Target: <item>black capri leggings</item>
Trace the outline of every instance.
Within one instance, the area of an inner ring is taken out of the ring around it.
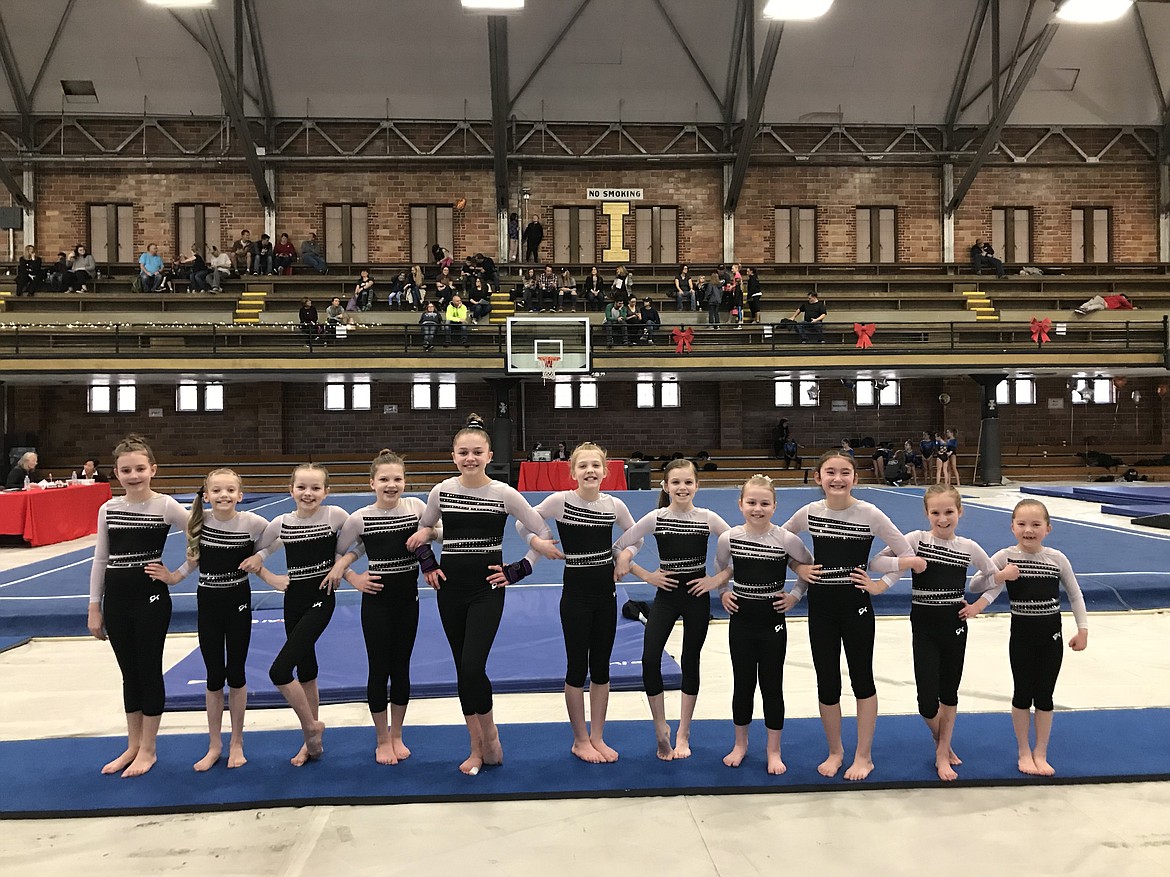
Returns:
[[[388,702],[401,706],[406,705],[410,697],[410,662],[419,623],[419,600],[415,575],[407,586],[389,584],[376,594],[363,594],[361,606],[361,623],[368,659],[367,701],[371,713],[386,712]],[[386,689],[389,682],[389,697]]]
[[[662,694],[664,687],[661,669],[662,655],[677,618],[683,618],[684,630],[680,663],[682,674],[681,691],[688,695],[697,695],[700,687],[700,654],[707,635],[710,616],[710,598],[708,594],[693,596],[686,591],[686,581],[703,576],[703,570],[690,573],[671,574],[681,584],[673,591],[657,590],[646,625],[642,658],[644,691],[649,697]]]
[[[566,651],[567,666],[565,684],[577,688],[584,688],[587,673],[591,684],[608,684],[610,680],[610,660],[617,627],[616,590],[611,583],[603,587],[583,585],[564,585],[559,606]]]
[[[967,638],[967,623],[957,614],[961,604],[944,606],[912,606],[910,616],[912,631],[912,647],[919,713],[925,718],[932,719],[938,714],[939,705],[958,706],[958,691],[963,671]]]
[[[441,622],[450,646],[456,667],[459,699],[464,716],[488,714],[493,709],[492,688],[486,669],[487,660],[502,618],[506,588],[491,588],[487,585],[468,587],[454,584],[449,577],[438,592],[437,604]]]
[[[770,599],[747,599],[740,597],[737,602],[738,608],[731,616],[728,635],[733,672],[732,712],[734,725],[749,726],[753,720],[754,696],[758,679],[763,703],[765,726],[770,730],[781,730],[784,724],[783,669],[787,644],[787,631],[785,615],[775,609]]]
[[[316,680],[319,672],[315,651],[315,644],[329,624],[335,607],[335,595],[319,588],[322,577],[312,579],[296,580],[290,583],[284,599],[284,620],[286,632],[286,642],[277,655],[270,668],[269,675],[273,684],[278,686],[291,684],[295,667],[296,677],[302,684]]]
[[[197,592],[198,619],[197,624],[199,645],[206,669],[206,686],[208,691],[221,692],[225,684],[234,689],[240,689],[246,686],[245,664],[250,642],[252,616],[250,587],[246,581],[238,585],[225,588],[198,587]]]
[[[161,716],[164,710],[165,694],[162,665],[162,655],[172,610],[171,599],[166,585],[151,579],[140,569],[130,570],[107,570],[103,608],[105,627],[122,674],[124,708],[126,713],[140,712],[145,716]]]
[[[1014,683],[1012,707],[1026,710],[1033,706],[1037,710],[1050,711],[1054,709],[1053,696],[1056,682],[1063,659],[1063,647],[1060,616],[1056,614],[1047,616],[1012,616],[1009,641],[1009,657]]]
[[[808,618],[810,644],[817,681],[818,699],[822,705],[839,704],[842,689],[840,655],[843,645],[855,698],[864,699],[876,695],[872,665],[875,636],[875,622],[869,593],[850,585],[811,585],[808,594],[809,605]]]

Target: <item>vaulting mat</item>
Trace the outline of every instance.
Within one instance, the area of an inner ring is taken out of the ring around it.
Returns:
[[[566,662],[558,605],[562,588],[513,586],[507,589],[504,615],[487,665],[495,693],[554,692],[563,690]],[[320,672],[318,681],[321,703],[366,702],[367,659],[360,621],[360,605],[352,601],[339,606],[316,648]],[[455,666],[439,619],[434,591],[420,590],[420,623],[411,663],[411,698],[456,696]],[[250,707],[285,707],[285,700],[269,679],[268,669],[285,640],[282,610],[253,612],[253,630],[246,668]],[[610,665],[612,690],[640,690],[642,686],[642,648],[644,625],[620,617]],[[168,710],[202,710],[205,706],[205,667],[198,647],[165,674]],[[664,654],[663,677],[667,688],[678,689],[681,683],[681,669],[670,656]],[[619,587],[619,607],[627,600],[623,588]]]
[[[506,764],[468,778],[456,769],[468,748],[464,726],[408,726],[405,738],[412,756],[394,767],[375,765],[372,727],[327,729],[324,759],[297,769],[287,760],[300,747],[300,734],[293,731],[248,732],[245,741],[248,765],[229,771],[223,761],[208,773],[196,774],[190,766],[206,752],[206,734],[164,735],[159,740],[159,763],[145,776],[130,780],[98,773],[101,765],[124,748],[124,738],[68,738],[0,743],[0,772],[5,778],[5,794],[0,797],[0,818],[43,818],[213,811],[288,806],[550,799],[925,788],[1011,786],[1170,780],[1170,709],[1060,712],[1048,754],[1059,775],[1048,779],[1020,775],[1008,713],[959,714],[954,745],[964,761],[957,781],[945,784],[936,778],[929,734],[918,715],[879,716],[874,748],[875,771],[862,783],[822,777],[815,771],[825,746],[819,719],[788,719],[782,748],[788,772],[770,777],[764,769],[764,728],[756,721],[748,757],[739,769],[726,768],[720,760],[734,741],[730,720],[701,720],[692,725],[692,758],[665,763],[657,760],[650,721],[607,723],[605,740],[622,754],[617,763],[590,766],[569,754],[571,735],[566,723],[501,725]],[[844,729],[847,753],[855,746],[855,723],[847,718]],[[1101,746],[1103,740],[1125,740],[1125,745]]]
[[[1124,502],[1140,504],[1170,504],[1170,488],[1133,484],[1126,485],[1113,483],[1107,484],[1082,486],[1052,485],[1021,485],[1019,489],[1023,494],[1042,495],[1087,501],[1112,502]]]

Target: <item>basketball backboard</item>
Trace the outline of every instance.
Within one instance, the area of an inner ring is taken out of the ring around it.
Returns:
[[[557,374],[586,374],[592,372],[592,351],[589,321],[587,317],[557,316],[517,316],[506,320],[506,341],[505,372],[510,375],[542,375],[544,367],[541,357],[560,357],[554,362]]]

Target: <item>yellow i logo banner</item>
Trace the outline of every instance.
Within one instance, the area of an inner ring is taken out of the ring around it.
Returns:
[[[628,262],[630,258],[630,252],[624,245],[624,219],[630,212],[630,206],[628,202],[603,202],[601,209],[608,222],[608,244],[602,252],[602,261],[624,263]]]

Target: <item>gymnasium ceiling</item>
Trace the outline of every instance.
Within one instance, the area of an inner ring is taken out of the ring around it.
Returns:
[[[527,0],[524,12],[507,17],[507,86],[512,114],[521,120],[722,122],[736,19],[736,0]],[[245,0],[255,10],[276,118],[491,119],[492,113],[488,23],[486,16],[464,13],[457,0]],[[763,108],[763,123],[942,123],[979,0],[837,0],[824,19],[785,25]],[[219,85],[206,51],[172,14],[135,0],[0,0],[0,14],[32,114],[223,115]],[[1142,0],[1118,22],[1102,25],[1061,24],[1010,119],[1010,125],[1163,125],[1170,78],[1170,2]],[[983,125],[993,116],[991,80],[993,15],[987,14],[957,124]],[[1009,66],[1029,0],[991,0],[999,9],[1001,66]],[[218,0],[211,16],[228,60],[234,67],[234,0]],[[262,93],[250,51],[244,57],[245,114],[258,117]],[[63,104],[61,80],[92,80],[98,103]],[[1040,33],[1051,15],[1053,0],[1037,0],[1023,43]],[[0,114],[15,115],[19,106],[10,83],[0,87]],[[754,31],[757,64],[763,50],[768,26],[756,13]],[[743,120],[748,104],[747,89],[739,86],[730,117]],[[522,91],[521,86],[575,15],[563,38]],[[198,34],[196,13],[177,13]]]

